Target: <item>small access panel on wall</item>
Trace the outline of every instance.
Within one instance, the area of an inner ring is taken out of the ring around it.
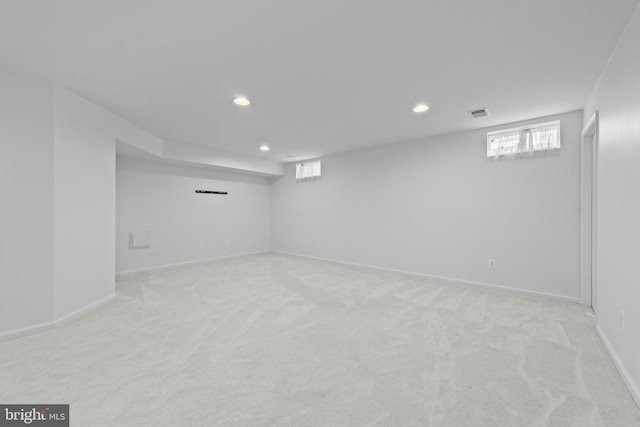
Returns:
[[[141,249],[145,249],[150,248],[150,231],[138,231],[134,232],[129,232],[129,250]]]

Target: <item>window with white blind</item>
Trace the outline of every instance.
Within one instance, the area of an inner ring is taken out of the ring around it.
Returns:
[[[296,165],[296,182],[306,181],[319,180],[321,176],[321,161],[312,161],[314,162],[300,163]]]
[[[548,152],[560,149],[560,121],[549,122],[509,129],[491,132],[487,133],[487,156],[494,159],[509,158],[531,157],[537,152]]]

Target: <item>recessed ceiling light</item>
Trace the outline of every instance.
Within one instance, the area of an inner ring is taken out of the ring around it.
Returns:
[[[259,147],[260,150],[264,152],[266,152],[270,150],[270,147],[267,145],[263,145]]]
[[[425,111],[429,110],[429,106],[425,104],[418,104],[413,108],[413,112],[418,113],[427,112]]]
[[[247,106],[251,104],[251,102],[248,98],[244,97],[237,97],[233,99],[234,104],[235,104],[239,106]]]

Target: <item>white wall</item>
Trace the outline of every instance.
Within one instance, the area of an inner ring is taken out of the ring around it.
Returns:
[[[50,321],[52,316],[53,274],[53,112],[52,106],[53,92],[51,85],[34,81],[0,71],[0,183],[0,338],[5,333]]]
[[[620,41],[618,46],[588,101],[583,120],[588,121],[595,111],[599,111],[599,144],[597,181],[597,287],[598,291],[597,310],[598,329],[640,405],[640,289],[638,265],[640,257],[640,53],[640,10],[637,9]],[[621,328],[621,311],[625,312],[625,329]]]
[[[111,123],[111,114],[61,87],[55,87],[55,98],[55,248],[54,318],[58,319],[111,297],[114,293],[115,239],[115,137]]]
[[[248,176],[143,161],[118,157],[117,177],[117,272],[124,272],[187,262],[268,250],[270,246],[270,219],[269,182],[266,177]],[[129,250],[128,232],[149,231],[151,238],[151,248]],[[227,191],[228,195],[195,194],[196,189],[216,191]]]
[[[490,162],[486,156],[486,132],[497,128],[464,132],[322,158],[322,180],[295,184],[294,165],[288,165],[285,176],[272,183],[272,247],[276,250],[511,288],[575,300],[579,297],[579,171],[579,136],[582,125],[581,111],[532,121],[537,122],[560,119],[562,128],[562,149],[559,156],[497,162]],[[488,258],[496,259],[496,269],[488,269]]]
[[[160,145],[162,140],[63,88],[46,83],[0,71],[0,142],[0,174],[1,181],[0,238],[0,340],[13,338],[48,328],[90,310],[114,297],[115,249],[115,145],[117,139],[137,146]]]

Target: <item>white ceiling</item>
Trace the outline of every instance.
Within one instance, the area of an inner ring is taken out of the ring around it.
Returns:
[[[581,109],[639,0],[457,0],[443,1],[409,0],[227,0],[0,0],[0,66],[57,82],[163,138],[174,141],[204,145],[234,153],[286,162],[288,154],[306,158]],[[247,95],[254,103],[244,110],[231,102],[234,95]],[[466,111],[487,106],[492,116],[473,120]],[[410,110],[419,101],[429,103],[431,110],[419,116]],[[257,151],[265,143],[272,147],[268,154]]]

